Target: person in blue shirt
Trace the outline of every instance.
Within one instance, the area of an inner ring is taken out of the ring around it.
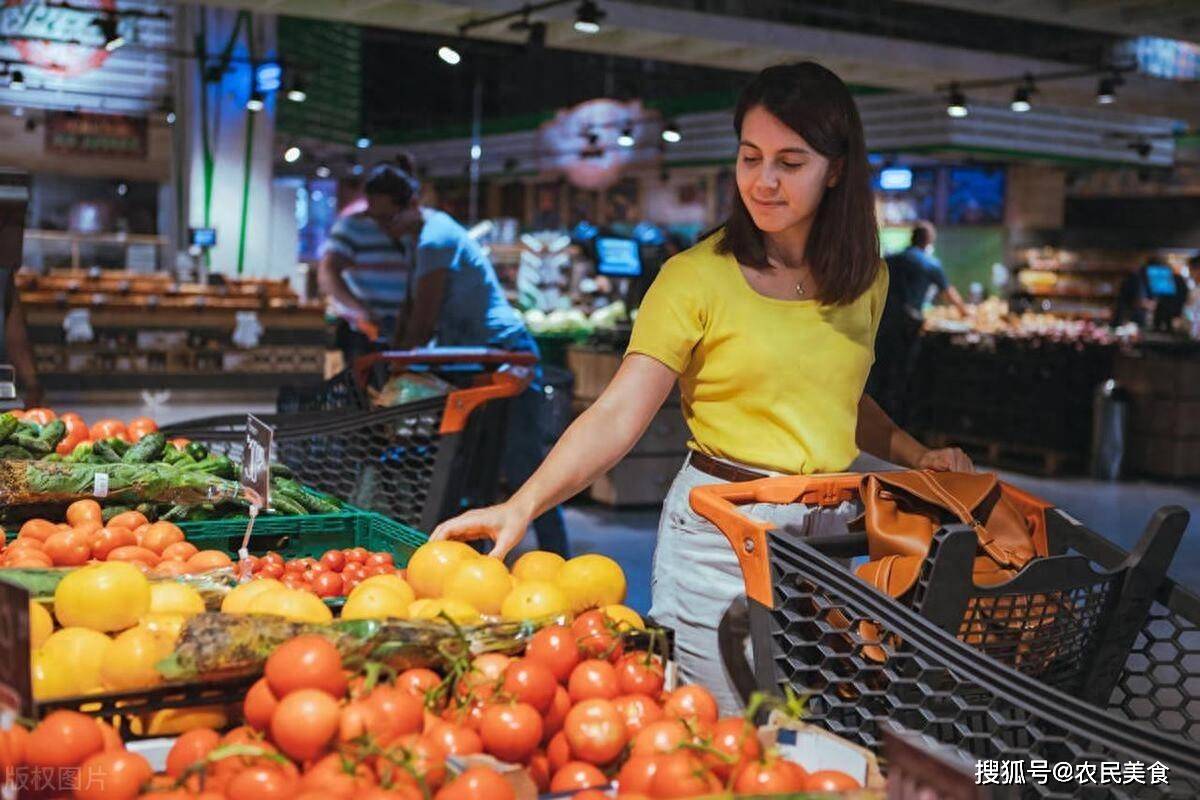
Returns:
[[[951,303],[965,316],[967,309],[958,291],[949,282],[940,261],[932,254],[937,232],[932,223],[922,220],[914,224],[909,247],[886,258],[889,274],[888,294],[876,339],[875,358],[868,380],[866,391],[901,428],[908,423],[908,401],[920,347],[920,333],[924,320],[924,307],[930,298],[931,289],[936,289],[936,299]]]
[[[443,347],[485,347],[538,354],[538,347],[517,312],[508,303],[496,273],[484,250],[457,221],[442,211],[419,205],[419,182],[396,165],[377,166],[367,183],[367,199],[373,218],[395,240],[412,242],[413,261],[407,300],[395,337],[400,347],[407,349],[433,343]],[[543,405],[540,368],[529,388],[512,401],[502,471],[511,488],[519,487],[533,474],[546,454],[540,424]],[[540,548],[568,556],[568,543],[562,511],[556,507],[533,521]]]

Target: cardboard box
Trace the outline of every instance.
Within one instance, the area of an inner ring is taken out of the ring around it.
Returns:
[[[867,790],[878,791],[885,789],[886,784],[874,753],[818,726],[789,719],[775,711],[768,720],[768,725],[760,730],[760,738],[765,746],[776,745],[783,757],[800,765],[810,773],[822,770],[837,770],[853,777]]]

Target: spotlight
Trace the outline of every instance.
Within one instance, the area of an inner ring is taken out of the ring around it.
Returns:
[[[290,87],[285,95],[290,102],[302,103],[307,100],[307,94],[305,90],[303,80],[297,76],[291,82]]]
[[[256,90],[253,90],[244,107],[250,112],[255,113],[262,111],[264,107],[264,103],[262,95]]]
[[[1120,80],[1118,75],[1101,78],[1099,82],[1096,98],[1097,103],[1102,105],[1113,104],[1116,100],[1116,90]]]
[[[951,84],[946,112],[950,116],[956,118],[966,117],[969,112],[966,105],[966,98],[957,83]]]
[[[1028,112],[1031,108],[1029,88],[1023,87],[1018,87],[1014,92],[1013,98],[1010,105],[1011,110],[1018,113]]]
[[[472,160],[477,161],[481,158],[482,154],[482,150],[481,146],[477,144],[472,144],[470,151],[470,155]]]
[[[302,149],[297,145],[292,143],[285,151],[283,155],[285,162],[290,163],[294,163],[300,159],[302,155]]]
[[[599,34],[601,27],[600,23],[606,14],[598,8],[594,0],[583,0],[578,7],[574,24],[574,28],[577,32],[590,35]]]
[[[112,52],[126,44],[126,40],[124,36],[120,34],[119,29],[118,20],[116,16],[112,14],[106,14],[95,19],[93,25],[98,28],[105,41],[104,45],[105,51]]]
[[[368,137],[364,135],[359,137],[356,142],[356,147],[359,149],[366,149],[370,147],[373,141]]]
[[[27,87],[23,74],[20,70],[14,70],[11,74],[10,78],[9,89],[16,91],[24,91]]]
[[[438,48],[438,55],[441,60],[452,66],[459,64],[461,61],[461,54],[455,49],[447,45],[444,45]]]
[[[175,124],[177,117],[176,113],[172,110],[166,113],[165,118],[166,123],[168,126],[172,126]]]
[[[315,173],[318,178],[325,179],[331,177],[332,171],[326,163],[322,162],[315,168]]]
[[[673,121],[666,124],[662,131],[661,136],[664,141],[670,144],[681,142],[682,136],[677,124]]]
[[[635,140],[632,127],[626,126],[621,132],[617,139],[618,145],[628,148],[633,147],[635,143]]]
[[[128,185],[122,181],[118,185],[116,190],[118,195],[122,197],[126,196],[128,192]]]

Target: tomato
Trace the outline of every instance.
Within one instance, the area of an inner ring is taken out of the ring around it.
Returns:
[[[298,783],[296,778],[277,766],[260,765],[243,769],[232,778],[225,789],[228,800],[286,800],[294,794]]]
[[[434,741],[450,755],[470,755],[484,752],[482,740],[478,733],[469,728],[445,722],[441,722],[431,729],[427,729],[424,738]]]
[[[310,590],[310,586],[303,576],[293,573],[285,573],[281,579],[281,581],[287,588],[292,589]]]
[[[357,798],[359,793],[374,786],[376,782],[374,774],[364,763],[348,764],[340,754],[333,753],[324,757],[308,768],[301,779],[300,786],[304,791],[317,793],[324,798]]]
[[[144,525],[150,524],[147,519],[141,512],[135,511],[128,511],[117,515],[111,518],[106,525],[109,527],[126,528],[132,531]]]
[[[369,552],[365,548],[359,547],[346,549],[342,551],[345,557],[347,563],[364,564],[369,556]]]
[[[279,646],[267,659],[264,671],[265,678],[275,696],[282,699],[293,691],[304,689],[319,689],[335,697],[341,697],[346,693],[347,685],[339,652],[329,640],[316,634],[306,634],[294,638]]]
[[[264,564],[277,564],[281,567],[285,565],[285,561],[279,553],[274,551],[269,551],[261,557],[261,562]]]
[[[818,792],[839,792],[863,788],[861,784],[854,778],[846,773],[834,770],[821,770],[807,775],[803,783],[803,790]]]
[[[600,609],[593,609],[578,616],[572,624],[571,629],[576,638],[578,648],[586,658],[595,658],[615,661],[623,654],[623,645],[621,639],[614,631],[614,626]]]
[[[99,560],[106,560],[110,552],[119,547],[135,546],[136,540],[134,535],[128,528],[110,526],[101,529],[91,538],[91,556]]]
[[[464,772],[440,790],[436,795],[435,800],[515,800],[515,793],[511,785],[498,773],[487,767],[472,767]]]
[[[503,678],[504,672],[511,660],[508,656],[496,653],[485,653],[475,658],[472,662],[471,669],[456,686],[456,693],[463,698],[471,697],[481,700],[487,700],[493,695]]]
[[[157,431],[158,427],[155,421],[148,417],[138,417],[128,422],[127,431],[130,440],[136,442],[146,435]]]
[[[572,761],[557,770],[553,775],[550,785],[550,792],[562,792],[586,789],[606,785],[609,779],[594,765],[580,761]]]
[[[4,730],[0,730],[0,776],[6,775],[10,771],[18,767],[24,766],[28,747],[29,731],[15,722],[11,728]]]
[[[379,686],[362,699],[374,712],[381,721],[380,729],[374,731],[381,742],[386,743],[398,737],[422,732],[424,725],[424,705],[421,698],[390,686]]]
[[[203,728],[186,732],[177,739],[168,754],[166,761],[166,773],[175,778],[182,777],[187,768],[206,757],[220,742],[220,735],[211,729]]]
[[[439,675],[431,670],[423,668],[412,668],[400,673],[395,682],[395,686],[403,691],[423,697],[426,693],[440,685],[441,679]]]
[[[278,700],[264,677],[255,682],[248,691],[243,703],[243,715],[246,723],[257,730],[264,731],[269,727],[271,717],[278,705]]]
[[[72,530],[53,534],[44,541],[44,551],[51,559],[55,566],[79,566],[87,562],[91,556],[91,538],[80,531]]]
[[[374,564],[376,565],[367,564],[369,565],[365,565],[364,574],[367,578],[379,575],[388,575],[394,573],[394,569],[389,565]]]
[[[551,625],[541,629],[531,637],[526,649],[525,657],[541,663],[550,669],[556,680],[561,683],[567,681],[575,667],[580,663],[581,659],[575,637],[569,628],[561,625]]]
[[[18,534],[18,538],[29,538],[44,542],[50,535],[59,531],[59,526],[56,524],[43,519],[32,519],[25,522],[21,527]]]
[[[531,659],[522,658],[511,661],[505,670],[502,691],[516,700],[531,705],[541,714],[546,714],[550,709],[559,686],[552,672],[545,665]]]
[[[142,536],[140,545],[161,555],[167,546],[183,542],[185,538],[183,531],[177,526],[168,521],[160,521],[150,525]]]
[[[90,757],[104,750],[104,737],[92,718],[75,711],[61,710],[51,712],[33,729],[27,741],[27,762],[30,767],[76,767]]]
[[[753,725],[742,717],[727,717],[718,720],[712,731],[710,746],[726,758],[721,758],[714,755],[706,755],[704,760],[719,778],[726,780],[748,762],[761,759],[763,751]]]
[[[394,558],[392,554],[388,552],[376,552],[369,554],[365,562],[366,566],[375,566],[384,565],[394,570]]]
[[[157,566],[160,560],[159,556],[152,551],[136,545],[117,546],[109,551],[106,560],[111,561],[123,561],[143,564],[149,567]]]
[[[124,422],[114,419],[104,419],[98,421],[91,426],[89,430],[89,438],[94,441],[112,438],[120,438],[126,441],[130,440]]]
[[[658,764],[651,782],[649,795],[656,798],[673,798],[712,794],[720,791],[721,785],[717,778],[705,768],[698,758],[685,750],[661,755],[657,758]]]
[[[315,689],[296,689],[283,697],[271,718],[270,727],[271,738],[283,753],[299,761],[315,758],[322,754],[339,729],[339,709],[337,701],[328,693]]]
[[[334,572],[341,572],[346,563],[345,555],[339,550],[329,550],[322,555],[319,562],[327,569]]]
[[[80,800],[132,800],[139,795],[142,785],[151,778],[153,771],[148,761],[141,755],[126,751],[112,751],[93,755],[80,765],[78,786],[73,795]]]
[[[61,419],[66,426],[66,434],[56,447],[56,453],[65,456],[70,454],[78,444],[88,440],[89,434],[87,425],[78,414],[69,413],[62,416]]]
[[[411,734],[398,740],[398,744],[407,755],[408,765],[414,774],[422,778],[429,789],[434,792],[444,781],[446,776],[446,752],[440,744],[416,734]]]
[[[638,651],[626,654],[617,663],[617,675],[620,691],[624,694],[643,694],[655,698],[661,693],[664,683],[664,670],[661,660],[647,653]]]
[[[617,776],[617,781],[620,795],[633,794],[648,794],[658,766],[658,755],[632,755],[621,768]]]
[[[635,737],[651,723],[658,721],[664,717],[661,707],[653,698],[640,694],[626,694],[613,700],[613,704],[621,714],[626,724],[630,737]]]
[[[609,795],[598,789],[591,788],[580,791],[573,794],[571,800],[609,800]]]
[[[571,700],[576,703],[590,699],[602,699],[611,700],[620,694],[616,669],[606,661],[590,659],[580,663],[571,673],[567,687]]]
[[[555,690],[555,694],[549,710],[545,713],[543,721],[543,741],[547,742],[553,736],[561,730],[572,704],[567,690],[559,684]]]
[[[621,715],[610,701],[601,699],[589,699],[575,705],[567,714],[563,730],[572,753],[580,760],[597,765],[605,765],[611,762],[621,753],[629,738],[627,729]]]
[[[36,407],[38,408],[29,409],[25,411],[23,421],[35,423],[39,425],[45,425],[53,421],[57,418],[55,412],[48,408]]]
[[[633,738],[632,755],[652,755],[671,752],[690,739],[690,735],[683,723],[676,719],[665,719],[650,723],[638,734]]]
[[[72,527],[80,525],[85,522],[102,522],[102,512],[99,503],[94,500],[87,499],[71,502],[66,511],[66,523]]]
[[[259,569],[257,574],[261,577],[279,580],[284,576],[284,568],[282,564],[273,562],[268,562],[264,560],[259,565]]]
[[[489,706],[484,709],[480,727],[480,735],[485,751],[500,759],[511,763],[524,762],[528,760],[542,740],[543,729],[541,715],[531,706],[523,702]]]
[[[322,571],[312,582],[314,592],[320,597],[333,597],[343,595],[344,584],[341,575],[335,572]]]
[[[697,721],[711,725],[716,722],[718,715],[717,704],[711,693],[706,689],[697,685],[687,685],[679,688],[669,694],[663,705],[665,716]]]
[[[790,763],[778,758],[771,758],[767,760],[751,760],[735,773],[732,786],[736,793],[760,795],[779,794],[803,791],[807,789],[803,769],[794,769]]]

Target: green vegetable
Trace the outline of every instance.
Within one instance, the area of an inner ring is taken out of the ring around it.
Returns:
[[[190,442],[185,446],[184,451],[189,457],[198,462],[205,460],[209,454],[208,447],[201,443],[197,442]]]
[[[10,436],[10,441],[14,444],[27,450],[36,456],[48,455],[53,449],[49,443],[40,437],[40,433],[36,434],[25,431],[20,431]]]
[[[161,463],[143,464],[88,464],[52,463],[41,461],[0,461],[0,506],[51,503],[93,497],[96,475],[104,472],[108,477],[108,496],[111,501],[156,501],[164,503],[198,503],[239,497],[242,491],[237,483],[199,472],[179,470]]]
[[[159,516],[159,520],[164,521],[181,521],[189,518],[190,505],[176,504],[163,514]]]
[[[46,456],[45,456],[43,460],[51,462],[64,462],[64,457],[56,452]]]
[[[121,456],[116,452],[111,443],[114,440],[101,440],[93,443],[92,456],[101,463],[115,463],[121,461]]]
[[[273,494],[271,498],[271,507],[282,513],[295,516],[307,515],[308,511],[301,504],[281,493],[282,494]]]
[[[67,456],[67,461],[73,463],[87,463],[93,454],[93,446],[91,442],[81,442],[72,450],[71,454]]]
[[[191,460],[182,449],[177,448],[173,446],[166,446],[164,450],[162,457],[163,462],[174,465],[181,465],[185,463],[191,463]]]
[[[290,468],[283,464],[274,462],[269,465],[269,472],[272,478],[294,478],[294,473]]]
[[[28,460],[34,456],[25,448],[14,445],[0,445],[0,459],[9,459]]]
[[[130,443],[118,437],[113,437],[106,440],[109,445],[119,456],[123,456],[131,447]]]
[[[157,432],[153,432],[146,435],[124,453],[120,460],[126,463],[146,463],[157,460],[162,456],[166,440],[164,434]]]
[[[205,473],[228,479],[233,479],[235,474],[233,463],[226,455],[209,455],[207,458],[195,465],[188,465],[183,468],[187,471],[205,472]]]
[[[66,424],[62,421],[56,419],[44,426],[40,434],[40,439],[48,444],[49,448],[52,450],[65,438],[67,431]]]
[[[17,429],[19,422],[11,413],[6,413],[0,416],[0,442],[2,442]]]
[[[273,492],[277,495],[281,494],[303,507],[309,512],[318,514],[337,513],[342,509],[340,505],[310,492],[305,490],[299,483],[283,478],[273,480]]]

